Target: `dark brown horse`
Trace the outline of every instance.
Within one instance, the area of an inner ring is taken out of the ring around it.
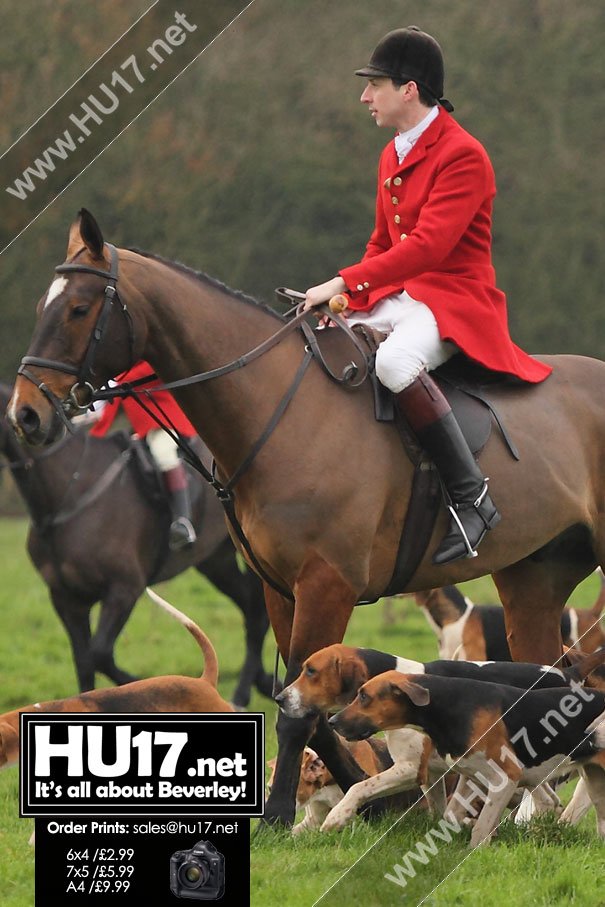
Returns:
[[[413,470],[392,425],[374,421],[371,388],[342,390],[313,361],[277,427],[237,482],[234,501],[241,524],[265,573],[284,590],[283,595],[266,583],[266,601],[278,645],[287,666],[286,682],[293,680],[307,654],[342,639],[356,601],[379,597],[391,579]],[[493,574],[505,608],[509,643],[514,659],[548,663],[561,656],[560,615],[571,590],[605,558],[605,363],[581,357],[547,357],[555,373],[540,386],[494,389],[492,397],[520,452],[520,462],[513,461],[500,436],[494,432],[480,458],[503,521],[482,543],[478,557],[435,568],[430,557],[446,527],[445,508],[439,517],[428,550],[407,589],[415,591]],[[51,442],[59,427],[58,401],[72,412],[73,398],[85,393],[87,380],[97,385],[144,357],[167,382],[230,364],[284,326],[277,314],[182,266],[134,251],[106,246],[96,221],[84,210],[70,231],[67,258],[77,269],[61,270],[38,306],[38,323],[8,413],[20,434],[33,445]],[[244,368],[220,369],[220,376],[173,391],[215,456],[222,481],[232,476],[269,423],[304,358],[305,340],[295,330]],[[279,748],[277,770],[266,814],[269,821],[291,821],[302,748],[312,731],[312,743],[345,790],[361,773],[345,756],[324,720],[290,719],[281,715],[278,724]],[[106,322],[100,341],[90,341],[100,318]],[[116,281],[119,303],[111,302]]]
[[[244,617],[247,653],[232,701],[239,709],[248,705],[253,684],[265,695],[271,695],[272,677],[263,670],[262,648],[268,625],[261,581],[250,570],[240,571],[225,522],[223,510],[209,486],[195,471],[190,479],[198,539],[193,547],[176,553],[168,551],[167,530],[170,518],[167,502],[151,498],[139,472],[133,448],[120,443],[122,437],[94,438],[81,429],[42,451],[24,453],[5,417],[0,418],[0,453],[5,455],[32,520],[27,541],[29,555],[49,589],[51,600],[68,634],[71,643],[80,691],[94,689],[95,672],[100,672],[119,685],[137,679],[114,663],[114,644],[148,582],[169,579],[193,565],[238,606]],[[98,600],[102,604],[96,631],[91,637],[90,610]],[[0,414],[6,409],[13,388],[0,384]]]

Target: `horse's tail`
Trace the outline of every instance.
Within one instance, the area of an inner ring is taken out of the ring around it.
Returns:
[[[196,640],[204,656],[204,670],[200,679],[204,680],[216,688],[218,677],[218,661],[216,652],[210,640],[197,624],[183,613],[169,603],[150,587],[146,587],[146,591],[150,598],[164,610],[183,625]]]

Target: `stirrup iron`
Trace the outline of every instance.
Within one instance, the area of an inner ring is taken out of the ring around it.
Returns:
[[[447,508],[456,523],[461,536],[468,552],[466,556],[468,558],[474,558],[478,556],[478,552],[473,548],[469,540],[463,525],[457,513],[456,507],[452,504],[448,504]]]

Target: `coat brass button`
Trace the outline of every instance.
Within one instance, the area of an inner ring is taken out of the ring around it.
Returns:
[[[400,236],[400,241],[405,240],[407,238],[407,234],[406,233],[402,233]]]
[[[391,200],[394,206],[399,204],[399,200],[396,196],[392,196]]]
[[[402,178],[398,176],[393,179],[393,184],[396,186],[401,186],[403,181]]]
[[[394,222],[397,224],[399,224],[401,220],[401,218],[397,213],[394,217]]]
[[[391,185],[391,178],[387,178],[384,182],[384,184],[383,184],[386,189],[389,189]]]
[[[356,288],[358,291],[362,291],[364,288],[363,284],[358,284]]]

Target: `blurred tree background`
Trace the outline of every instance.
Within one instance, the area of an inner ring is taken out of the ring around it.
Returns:
[[[605,25],[605,7],[600,0],[572,4],[567,0],[375,0],[369,5],[356,0],[258,0],[171,86],[0,256],[0,377],[11,380],[32,332],[35,304],[52,279],[52,267],[64,259],[68,227],[82,205],[93,211],[109,241],[140,247],[186,263],[271,303],[275,286],[286,285],[301,289],[332,276],[339,267],[359,259],[372,226],[377,157],[390,134],[376,128],[358,101],[364,82],[352,73],[367,61],[376,41],[391,28],[414,23],[438,37],[446,58],[446,96],[454,102],[456,119],[484,143],[494,162],[499,190],[494,221],[494,254],[500,287],[508,294],[512,337],[530,352],[574,352],[605,358],[604,274],[605,122],[600,113],[605,92],[605,71],[601,56]],[[4,26],[0,34],[0,141],[7,149],[149,5],[147,0],[19,0],[0,0]]]

